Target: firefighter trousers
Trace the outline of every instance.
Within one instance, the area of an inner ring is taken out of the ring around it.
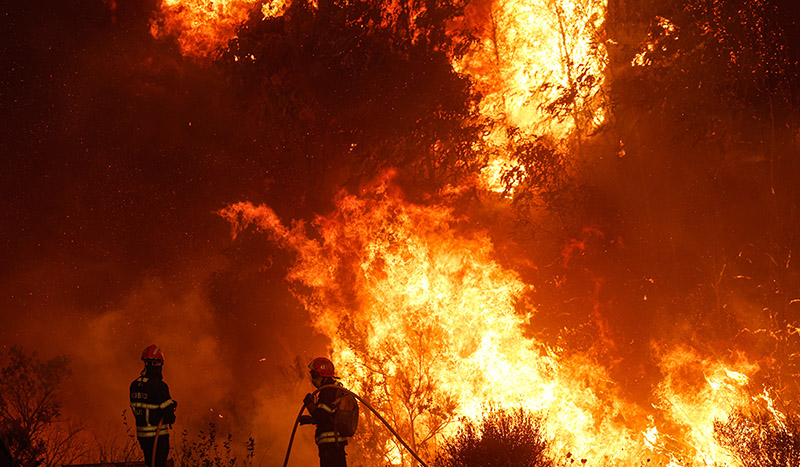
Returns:
[[[320,461],[320,467],[346,467],[346,456],[344,444],[330,443],[324,443],[318,445]]]
[[[153,459],[153,449],[155,437],[142,438],[138,438],[140,446],[144,453],[146,467],[166,467],[167,460],[169,449],[169,435],[162,435],[158,437],[156,449],[155,466],[152,465]]]

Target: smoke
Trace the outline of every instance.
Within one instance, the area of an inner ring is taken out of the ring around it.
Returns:
[[[16,320],[7,329],[6,344],[19,344],[29,351],[36,350],[44,359],[63,352],[69,356],[72,376],[65,384],[64,417],[83,421],[95,432],[107,426],[125,440],[121,414],[126,409],[128,424],[133,423],[128,406],[128,385],[142,371],[141,352],[150,342],[159,345],[167,355],[163,374],[173,397],[179,404],[174,436],[187,429],[191,439],[211,421],[217,425],[220,434],[232,433],[240,451],[250,435],[257,439],[257,454],[274,457],[284,448],[295,414],[283,413],[297,410],[304,391],[305,375],[294,370],[296,355],[315,355],[314,349],[323,350],[308,330],[300,333],[302,317],[286,320],[279,311],[271,313],[263,311],[263,316],[254,313],[249,319],[254,330],[248,333],[248,342],[241,344],[243,333],[232,331],[223,321],[236,317],[236,313],[214,308],[205,288],[179,285],[156,278],[146,278],[110,309],[89,315],[86,310],[65,307],[63,303],[54,302],[45,310],[28,309],[29,320]],[[308,341],[309,345],[298,346],[289,344],[294,338]]]
[[[68,348],[74,369],[72,396],[98,402],[90,414],[119,414],[128,404],[127,386],[142,369],[137,350],[155,342],[166,352],[165,379],[171,385],[173,397],[179,401],[181,414],[186,414],[186,427],[212,409],[227,408],[225,401],[231,389],[226,382],[231,380],[231,371],[223,361],[214,319],[207,300],[197,291],[188,290],[177,293],[165,290],[165,285],[157,279],[148,279],[133,290],[120,305],[92,319],[75,320],[80,324],[62,324],[65,341],[58,348]],[[201,397],[196,397],[197,388],[203,388]],[[69,401],[78,404],[79,400]]]

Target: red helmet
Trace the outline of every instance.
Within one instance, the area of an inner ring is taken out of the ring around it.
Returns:
[[[333,363],[327,358],[323,357],[318,357],[311,361],[308,366],[310,370],[319,373],[323,377],[329,377],[334,378],[335,376]]]
[[[163,364],[164,360],[164,354],[160,348],[153,344],[149,346],[143,351],[141,359],[147,363],[156,364]]]

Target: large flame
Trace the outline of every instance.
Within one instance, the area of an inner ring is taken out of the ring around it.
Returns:
[[[607,57],[603,30],[608,0],[496,0],[491,2],[473,1],[466,7],[464,17],[458,23],[461,27],[477,31],[480,39],[465,55],[451,58],[453,69],[470,77],[475,84],[475,92],[481,94],[480,111],[494,129],[486,135],[489,146],[495,148],[482,173],[481,183],[484,188],[511,196],[518,182],[509,182],[503,175],[520,170],[520,163],[507,149],[512,143],[506,134],[510,127],[520,128],[528,135],[542,135],[554,138],[557,142],[580,138],[596,129],[606,118],[602,94]],[[157,18],[152,23],[151,32],[156,37],[174,37],[184,55],[196,58],[213,57],[236,35],[236,31],[259,3],[255,0],[162,0]],[[263,18],[280,16],[285,12],[291,0],[275,0],[262,4]],[[386,11],[388,21],[392,16],[391,11]]]
[[[582,125],[582,131],[592,130],[604,119],[604,110],[599,101],[607,57],[602,37],[602,31],[607,5],[606,0],[498,0],[483,8],[478,7],[468,10],[467,22],[481,24],[482,38],[464,57],[453,60],[454,67],[474,78],[482,95],[481,110],[490,119],[526,129],[529,133],[551,134],[561,138]],[[565,112],[554,119],[547,108],[559,102],[563,103]]]
[[[480,112],[495,128],[486,138],[489,145],[497,148],[483,172],[483,186],[489,190],[513,195],[514,183],[509,186],[503,175],[520,170],[520,162],[506,148],[513,145],[508,136],[508,128],[519,128],[527,135],[540,135],[552,138],[556,146],[572,140],[580,147],[580,139],[597,128],[606,118],[602,92],[607,61],[603,32],[607,0],[498,0],[484,5],[477,3],[466,11],[464,25],[480,30],[480,40],[464,56],[453,58],[453,68],[472,77],[476,89],[482,96]]]
[[[674,465],[697,465],[727,458],[715,444],[711,432],[714,420],[721,419],[744,397],[747,378],[758,368],[743,361],[734,368],[701,359],[687,348],[664,352],[661,365],[665,376],[653,395],[654,407],[640,407],[620,396],[606,368],[586,356],[569,356],[525,335],[523,328],[534,310],[521,305],[520,298],[530,285],[493,259],[493,246],[486,233],[469,227],[446,206],[422,206],[406,202],[386,179],[360,196],[341,194],[334,214],[314,220],[312,232],[303,222],[286,227],[270,208],[241,202],[221,211],[238,232],[252,224],[268,232],[276,243],[295,252],[298,259],[287,276],[310,314],[315,329],[331,339],[331,351],[348,386],[366,396],[419,451],[432,458],[436,446],[460,417],[477,418],[488,403],[507,407],[522,406],[546,416],[546,427],[556,452],[587,458],[590,465],[637,465],[647,459],[661,459]],[[373,448],[379,439],[380,462],[408,466],[394,441],[372,430],[367,436]]]
[[[203,58],[214,57],[226,43],[236,36],[236,31],[249,16],[261,0],[161,0],[158,16],[151,22],[151,34],[157,38],[174,37],[183,55],[194,58]],[[285,11],[289,4],[289,0],[274,0],[265,2],[261,10],[264,18],[279,16]]]

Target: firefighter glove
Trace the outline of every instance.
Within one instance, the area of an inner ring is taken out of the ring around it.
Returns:
[[[312,394],[310,393],[308,393],[304,398],[303,402],[304,402],[305,405],[314,405],[314,398]]]
[[[303,415],[299,417],[299,424],[302,425],[306,425],[311,424],[313,423],[313,419],[311,416],[307,415]]]

